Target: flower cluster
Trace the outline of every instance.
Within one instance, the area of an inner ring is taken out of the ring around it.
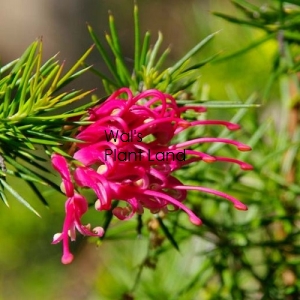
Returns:
[[[250,165],[236,159],[209,155],[189,147],[203,143],[218,142],[235,145],[239,151],[252,150],[249,146],[230,139],[202,137],[179,143],[172,143],[173,138],[188,128],[201,125],[224,125],[230,130],[238,130],[239,125],[222,121],[201,120],[189,121],[184,119],[182,115],[189,109],[200,113],[206,110],[200,106],[187,106],[179,107],[173,97],[156,90],[147,90],[134,96],[129,88],[122,88],[111,95],[105,102],[89,111],[89,120],[94,122],[87,126],[83,126],[76,137],[83,142],[77,144],[73,157],[77,163],[70,167],[65,158],[57,154],[52,154],[52,164],[62,177],[62,189],[68,198],[65,205],[66,215],[62,233],[55,235],[53,243],[63,242],[63,263],[70,263],[74,257],[69,250],[69,235],[71,240],[75,240],[75,228],[83,235],[99,236],[103,235],[103,229],[98,227],[91,231],[89,227],[81,224],[80,218],[86,212],[88,205],[86,199],[76,191],[81,187],[85,187],[93,190],[98,199],[95,203],[96,211],[111,210],[113,200],[120,200],[124,205],[115,207],[111,212],[121,220],[129,219],[135,214],[142,214],[146,208],[153,213],[174,211],[180,209],[187,213],[191,222],[200,226],[201,221],[183,202],[186,198],[188,190],[195,190],[220,196],[232,202],[235,208],[242,210],[248,209],[245,205],[230,195],[205,187],[185,185],[172,175],[173,172],[189,164],[199,161],[209,162],[222,161],[238,164],[244,170],[253,169]]]

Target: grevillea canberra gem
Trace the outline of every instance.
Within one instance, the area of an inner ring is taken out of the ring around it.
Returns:
[[[69,237],[74,241],[76,228],[82,235],[102,236],[104,232],[100,226],[90,232],[89,226],[83,226],[80,221],[81,216],[86,212],[88,207],[87,200],[77,192],[79,187],[84,187],[93,190],[98,199],[95,203],[96,211],[111,210],[113,200],[122,200],[125,205],[116,207],[111,211],[118,219],[123,220],[131,218],[135,213],[142,214],[148,208],[152,213],[167,212],[181,209],[187,213],[191,222],[200,226],[201,220],[182,202],[186,199],[188,190],[196,190],[222,197],[232,202],[235,208],[242,210],[248,209],[245,205],[230,195],[206,187],[185,185],[172,175],[174,171],[192,163],[200,161],[209,162],[220,161],[238,164],[244,170],[251,170],[252,166],[237,159],[217,156],[212,156],[188,147],[205,143],[218,142],[235,145],[239,151],[248,151],[252,149],[248,146],[233,140],[221,138],[202,137],[179,143],[172,143],[172,139],[188,128],[203,125],[224,125],[230,130],[236,130],[240,128],[237,124],[223,121],[200,120],[190,121],[183,118],[183,114],[189,109],[197,113],[205,112],[205,108],[200,106],[187,106],[179,107],[173,97],[154,89],[145,91],[134,96],[129,88],[122,88],[115,92],[103,103],[97,107],[90,109],[88,118],[93,124],[81,127],[76,138],[83,142],[77,144],[73,157],[73,162],[68,163],[66,159],[58,154],[52,154],[52,164],[62,177],[62,189],[68,198],[65,205],[66,215],[63,228],[63,232],[55,235],[53,243],[63,242],[63,252],[62,263],[71,263],[73,256],[69,250]]]

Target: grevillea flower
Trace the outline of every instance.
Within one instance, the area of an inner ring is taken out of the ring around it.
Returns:
[[[185,185],[176,178],[173,173],[184,166],[201,161],[208,163],[219,161],[237,164],[244,170],[249,170],[253,167],[237,159],[210,155],[202,152],[196,147],[204,143],[223,143],[233,145],[240,151],[250,151],[250,147],[237,141],[223,138],[201,137],[184,142],[174,143],[174,138],[181,134],[186,129],[198,126],[217,125],[225,126],[230,130],[240,129],[239,125],[224,121],[204,120],[188,121],[183,116],[188,109],[198,113],[204,112],[206,108],[199,106],[189,106],[179,107],[173,97],[157,90],[147,90],[134,96],[129,88],[122,88],[111,95],[104,103],[90,110],[88,119],[94,122],[90,125],[81,127],[76,138],[82,141],[77,147],[73,155],[73,159],[79,162],[75,165],[70,173],[67,161],[57,153],[52,156],[52,162],[54,167],[61,175],[65,192],[68,199],[66,203],[66,216],[63,232],[54,240],[55,244],[63,239],[64,249],[63,263],[69,263],[73,258],[69,252],[67,232],[71,233],[71,239],[74,239],[75,228],[84,235],[103,235],[103,229],[99,230],[95,234],[80,224],[80,218],[87,209],[87,202],[84,197],[75,192],[74,186],[93,190],[98,199],[94,204],[97,211],[111,210],[113,200],[121,200],[126,205],[118,206],[112,210],[113,214],[121,220],[129,219],[135,214],[142,214],[145,208],[156,214],[161,211],[165,213],[180,209],[187,213],[192,223],[199,225],[203,222],[183,203],[186,199],[188,190],[194,190],[219,196],[233,203],[234,207],[240,210],[247,210],[246,206],[234,197],[219,191],[206,187]]]
[[[62,233],[55,234],[52,243],[55,244],[61,241],[63,242],[63,250],[62,263],[66,264],[70,263],[73,259],[73,255],[69,252],[69,235],[72,241],[74,241],[76,237],[75,229],[77,229],[80,233],[84,235],[95,236],[103,236],[104,231],[101,227],[97,227],[90,231],[89,225],[83,226],[80,220],[82,215],[86,212],[88,208],[88,204],[86,199],[81,195],[76,193],[72,184],[71,179],[70,173],[68,167],[67,162],[64,157],[53,153],[52,158],[52,164],[55,169],[59,172],[63,180],[63,184],[62,189],[64,191],[68,198],[65,204],[65,210],[66,214]]]

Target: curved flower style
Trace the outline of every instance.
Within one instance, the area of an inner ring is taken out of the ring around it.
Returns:
[[[121,200],[125,202],[125,206],[114,208],[112,213],[122,221],[131,218],[135,213],[142,214],[144,209],[148,209],[153,213],[166,212],[182,209],[187,213],[192,223],[200,226],[201,220],[182,202],[186,199],[188,190],[195,190],[219,196],[233,203],[234,207],[240,210],[246,210],[247,206],[231,196],[216,190],[204,187],[185,185],[173,176],[173,172],[192,163],[202,161],[209,163],[216,161],[220,161],[238,164],[242,170],[251,170],[252,166],[237,159],[210,155],[189,147],[205,143],[211,143],[218,142],[233,145],[240,151],[250,151],[250,147],[237,141],[221,138],[202,137],[179,143],[172,143],[173,138],[188,128],[197,126],[210,125],[220,125],[225,126],[230,130],[240,129],[239,125],[223,121],[190,121],[183,118],[183,114],[188,110],[200,113],[206,110],[200,106],[189,106],[179,107],[173,97],[156,90],[148,90],[134,96],[129,88],[123,88],[113,93],[102,105],[89,110],[89,120],[94,122],[90,125],[82,127],[76,138],[84,141],[77,145],[73,158],[81,163],[75,166],[71,175],[66,160],[58,154],[52,155],[52,162],[54,167],[61,175],[65,192],[68,198],[66,205],[66,216],[63,232],[54,240],[55,244],[63,239],[64,249],[63,263],[70,263],[73,257],[69,252],[66,234],[69,230],[73,240],[75,228],[84,235],[103,235],[103,228],[96,233],[92,233],[80,224],[80,218],[88,208],[85,198],[74,192],[73,181],[76,186],[89,188],[93,190],[98,199],[95,203],[95,208],[99,211],[111,209],[113,200]]]

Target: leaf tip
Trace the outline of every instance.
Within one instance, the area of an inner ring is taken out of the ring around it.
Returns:
[[[109,20],[110,22],[114,22],[114,17],[111,10],[108,10]]]

